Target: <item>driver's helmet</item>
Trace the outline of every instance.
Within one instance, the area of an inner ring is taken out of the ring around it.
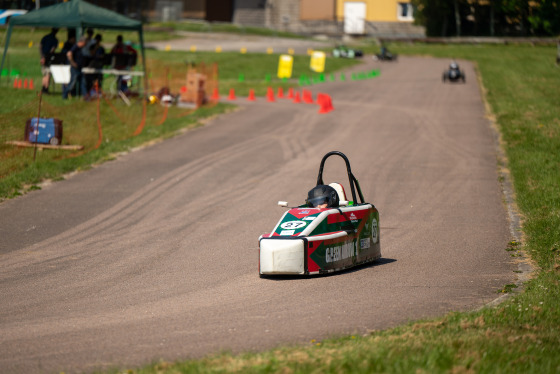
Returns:
[[[450,69],[458,69],[458,67],[457,63],[454,62],[450,64]]]
[[[316,207],[323,204],[327,203],[327,207],[338,207],[339,203],[339,199],[338,194],[335,189],[329,186],[325,185],[318,185],[312,189],[308,193],[308,197],[306,201],[307,206],[312,207]]]

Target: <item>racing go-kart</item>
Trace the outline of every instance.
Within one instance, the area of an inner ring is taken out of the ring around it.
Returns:
[[[365,202],[358,182],[351,171],[349,160],[342,152],[333,151],[326,154],[321,161],[317,181],[317,186],[310,191],[305,204],[290,209],[284,214],[271,233],[264,234],[259,239],[259,272],[261,276],[280,275],[309,275],[329,273],[346,269],[362,264],[375,261],[381,257],[380,242],[379,213],[373,204]],[[343,186],[337,183],[332,183],[328,186],[324,185],[322,175],[325,162],[333,154],[342,157],[346,164],[352,200],[348,202]],[[287,206],[287,202],[278,202],[282,206]]]
[[[399,55],[391,53],[385,46],[382,46],[379,54],[374,55],[373,58],[374,60],[385,61],[396,61]]]
[[[350,48],[344,45],[338,45],[332,50],[333,57],[352,58],[356,58],[363,57],[363,51]]]
[[[444,71],[442,78],[443,82],[449,81],[452,82],[463,81],[461,82],[465,83],[465,73],[461,70],[456,62],[452,62],[450,65],[448,70]]]

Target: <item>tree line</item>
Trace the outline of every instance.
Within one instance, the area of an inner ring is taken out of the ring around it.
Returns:
[[[427,36],[439,36],[443,37],[452,36],[556,36],[560,34],[560,0],[410,0],[415,8],[415,19],[417,23],[425,26]]]

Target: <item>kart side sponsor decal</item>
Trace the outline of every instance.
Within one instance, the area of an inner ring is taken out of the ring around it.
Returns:
[[[371,236],[373,244],[376,244],[378,241],[378,223],[376,218],[373,218],[372,221],[372,225]]]
[[[320,210],[313,208],[294,208],[289,211],[290,214],[296,219],[303,219],[304,217],[313,216],[317,216],[320,211]]]
[[[370,246],[370,242],[369,238],[362,238],[364,239],[360,239],[360,248],[363,249],[368,249]]]
[[[356,256],[356,248],[354,242],[348,242],[337,245],[328,247],[325,250],[325,260],[327,263],[339,261],[355,256]]]
[[[355,223],[359,220],[363,219],[367,215],[369,214],[369,209],[364,209],[348,212],[342,211],[342,213],[334,214],[329,215],[328,219],[328,223],[330,224],[348,221]]]
[[[357,245],[356,240],[344,240],[337,239],[333,240],[326,240],[320,243],[316,249],[316,250],[309,254],[308,259],[309,264],[313,263],[318,266],[318,270],[326,270],[350,265],[356,262],[357,250]],[[314,270],[309,267],[310,272]]]

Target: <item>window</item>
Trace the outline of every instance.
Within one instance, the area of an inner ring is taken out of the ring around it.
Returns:
[[[413,5],[409,3],[400,2],[399,4],[398,2],[397,15],[397,19],[403,21],[412,21],[414,20],[413,13]]]

